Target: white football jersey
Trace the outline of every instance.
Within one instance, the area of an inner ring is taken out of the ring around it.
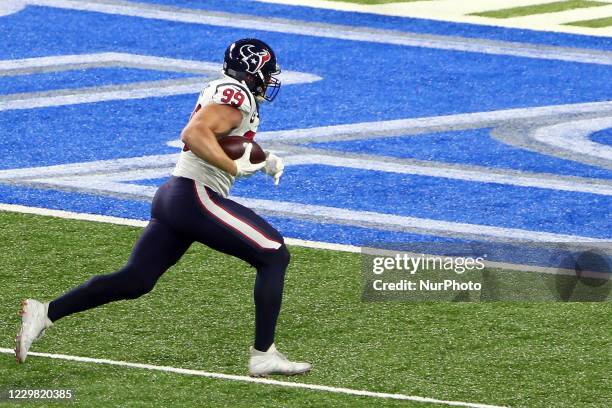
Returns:
[[[242,114],[242,121],[239,126],[231,130],[230,135],[244,136],[251,139],[255,136],[259,123],[258,108],[254,97],[245,84],[225,75],[221,78],[210,82],[206,88],[200,93],[194,112],[211,103],[235,106]],[[195,180],[209,187],[224,197],[228,196],[231,187],[235,181],[235,177],[200,158],[185,146],[173,171],[173,175]]]

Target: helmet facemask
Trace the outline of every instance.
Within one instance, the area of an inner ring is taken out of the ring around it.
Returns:
[[[259,87],[258,92],[255,93],[255,96],[260,102],[264,100],[270,102],[272,102],[280,90],[281,82],[276,76],[280,74],[280,69],[277,64],[275,69],[272,73],[271,71],[268,75],[264,75],[260,72],[258,73],[261,81],[262,86]]]

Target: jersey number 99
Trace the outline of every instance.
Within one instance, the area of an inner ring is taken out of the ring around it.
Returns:
[[[238,91],[237,92],[230,88],[223,89],[223,98],[219,99],[223,103],[229,104],[236,107],[240,107],[245,100],[245,96],[242,92]]]

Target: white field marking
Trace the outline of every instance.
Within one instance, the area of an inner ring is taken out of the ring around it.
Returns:
[[[11,169],[7,170],[0,170],[0,180],[9,180],[39,178],[47,178],[77,176],[81,176],[90,174],[101,175],[116,173],[131,169],[136,169],[140,170],[164,168],[172,169],[178,160],[180,153],[172,154],[155,155],[104,160],[100,160],[88,162],[63,164],[40,167]]]
[[[560,12],[536,14],[505,19],[507,23],[525,26],[538,26],[548,24],[555,24],[559,25],[570,22],[600,18],[608,16],[612,16],[612,4],[607,6],[598,6],[560,11]]]
[[[192,84],[178,85],[158,84],[136,89],[106,90],[107,87],[85,88],[76,88],[69,94],[63,94],[48,96],[33,95],[22,99],[0,101],[0,111],[11,110],[29,109],[90,103],[106,101],[140,99],[198,93],[202,87],[196,83],[190,83]]]
[[[144,83],[134,83],[122,86],[120,90],[114,89],[114,86],[103,86],[87,88],[76,88],[68,90],[51,91],[44,95],[32,93],[19,99],[0,100],[0,112],[7,110],[29,109],[80,104],[108,101],[120,100],[143,99],[148,98],[190,94],[198,94],[206,81],[196,78],[184,78],[186,79],[175,80],[170,83],[163,83],[166,81],[148,81],[146,86],[138,85]]]
[[[153,65],[156,70],[179,71],[191,71],[195,73],[199,73],[220,72],[220,65],[215,63],[200,61],[175,59],[171,58],[113,52],[107,52],[105,53],[78,54],[5,60],[0,60],[0,74],[6,71],[36,69],[52,71],[60,71],[64,69],[71,69],[74,65],[82,66],[103,67],[101,66],[138,67],[148,68]]]
[[[319,220],[319,221],[386,229],[391,230],[419,232],[427,234],[443,234],[455,236],[468,236],[496,240],[517,240],[543,242],[607,242],[607,240],[581,236],[481,225],[405,216],[368,211],[352,210],[341,208],[308,204],[239,197],[230,197],[235,201],[255,210],[261,211],[267,214]],[[22,179],[21,183],[50,187],[60,187],[78,191],[99,194],[118,194],[130,197],[151,198],[156,191],[155,187],[120,182],[118,177],[90,173],[83,175],[76,174],[59,176],[54,178],[46,178]],[[36,169],[24,169],[24,171],[33,171]],[[87,162],[80,165],[86,166]]]
[[[128,170],[112,173],[96,175],[96,180],[104,180],[118,182],[124,182],[159,179],[169,177],[175,165],[164,167],[151,168]],[[69,176],[65,179],[69,179],[76,176]],[[77,179],[80,176],[76,175]],[[61,180],[64,177],[60,177]]]
[[[154,156],[52,166],[40,168],[16,169],[0,171],[0,178],[10,183],[26,184],[30,182],[45,187],[59,186],[63,188],[100,194],[123,194],[129,197],[151,198],[155,190],[155,187],[134,185],[121,182],[121,173],[127,171],[128,178],[134,180],[134,171],[146,170],[150,176],[160,175],[157,170],[168,172],[176,160],[177,154]],[[395,229],[425,233],[447,233],[505,240],[512,239],[555,241],[590,241],[590,238],[493,227],[399,216],[370,212],[354,211],[321,206],[298,206],[294,203],[279,203],[267,200],[248,200],[237,198],[246,204],[269,214],[280,213],[284,216],[313,219],[344,224],[358,223],[362,225],[387,229]],[[599,106],[591,104],[590,108]],[[580,106],[579,112],[585,107]]]
[[[318,220],[349,225],[366,226],[401,231],[410,231],[432,235],[468,236],[476,238],[504,241],[562,242],[599,243],[606,243],[611,239],[602,239],[589,237],[501,227],[478,224],[472,224],[406,216],[368,211],[351,210],[343,208],[249,198],[231,197],[235,201],[241,204],[268,214],[288,215],[292,217]]]
[[[47,216],[64,219],[89,221],[117,225],[138,227],[143,228],[147,225],[148,221],[93,214],[83,213],[79,213],[67,211],[0,203],[0,211]],[[394,254],[398,251],[391,251],[379,248],[354,246],[352,245],[324,242],[305,240],[293,238],[284,238],[286,245],[317,249],[353,253],[364,253],[368,254],[387,253]],[[488,267],[514,271],[575,276],[575,270],[552,267],[491,261],[484,260],[484,264]],[[588,277],[603,278],[602,273],[583,271],[584,276]],[[414,257],[427,256],[435,256],[435,254],[426,254],[418,253]],[[609,245],[609,241],[604,245]],[[603,276],[607,278],[608,274]]]
[[[0,110],[26,109],[116,100],[125,100],[199,93],[206,80],[192,77],[173,80],[150,81],[121,85],[118,90],[116,85],[51,91],[41,95],[39,92],[0,97]],[[121,53],[98,53],[96,54],[68,55],[11,60],[0,60],[0,75],[12,75],[33,70],[40,72],[59,71],[85,67],[89,68],[114,66],[166,71],[187,72],[210,76],[220,76],[220,64],[206,62]],[[281,78],[286,85],[308,83],[323,79],[319,76],[293,71],[289,71],[281,73]]]
[[[569,242],[607,242],[608,240],[589,237],[492,226],[421,218],[369,211],[353,210],[335,207],[231,196],[233,200],[252,209],[261,211],[269,215],[275,215],[349,225],[419,233],[434,235],[466,236],[483,239],[502,241]],[[56,178],[20,180],[22,184],[38,185],[44,187],[61,187],[66,189],[95,194],[109,194],[130,197],[151,198],[156,191],[156,187],[118,182],[118,177],[111,179],[94,174],[74,175]]]
[[[471,13],[480,12],[555,2],[560,0],[476,0],[464,1],[450,0],[424,1],[401,3],[391,3],[376,5],[364,5],[348,3],[338,1],[316,0],[256,0],[261,2],[293,5],[347,11],[395,16],[429,19],[433,20],[506,27],[579,34],[598,36],[612,36],[612,27],[602,28],[579,27],[559,25],[554,21],[542,19],[523,21],[512,19],[489,18],[469,15]],[[610,0],[599,0],[605,2],[610,2]],[[605,13],[598,16],[605,17]]]
[[[80,70],[84,66],[89,68],[114,66],[119,67],[129,67],[161,71],[184,72],[206,75],[221,75],[221,63],[179,59],[127,53],[108,52],[102,53],[63,55],[10,60],[0,60],[0,75],[10,72],[36,69],[43,72],[69,70],[78,65]],[[310,83],[321,80],[321,76],[295,71],[283,71],[279,76],[283,83],[288,85]]]
[[[612,147],[602,144],[594,142],[589,139],[589,135],[594,132],[612,127],[612,116],[607,117],[577,120],[538,128],[530,138],[537,140],[539,142],[552,146],[557,149],[567,150],[582,155],[594,158],[598,158],[612,161]]]
[[[0,17],[16,13],[22,10],[26,5],[24,0],[3,0],[0,4]]]
[[[150,200],[154,197],[157,187],[144,185],[132,184],[113,180],[105,176],[100,177],[94,176],[71,176],[52,179],[33,179],[25,181],[21,184],[32,187],[59,189],[94,194],[99,196],[107,195],[129,199],[146,199]],[[169,177],[169,168],[166,177]]]
[[[600,19],[604,17],[604,15],[596,13],[591,7],[586,9],[581,9],[579,14],[578,12],[570,21],[563,22],[566,24],[573,23],[581,21],[589,20]],[[599,29],[605,29],[612,32],[612,26],[604,27]],[[607,17],[612,17],[612,11],[607,11]],[[606,10],[609,10],[610,6],[606,6]],[[603,0],[611,3],[612,1],[608,0]]]
[[[96,214],[81,213],[43,208],[9,204],[0,204],[0,210],[2,211],[47,216],[65,219],[89,221],[102,223],[138,227],[144,227],[147,225],[148,221],[100,215]]]
[[[422,129],[428,129],[439,126],[469,126],[473,128],[474,124],[481,123],[483,128],[488,123],[493,123],[501,121],[522,120],[576,114],[595,114],[612,112],[612,101],[585,103],[509,109],[428,117],[402,119],[383,121],[355,123],[341,125],[263,132],[257,134],[257,140],[262,142],[271,141],[292,141],[324,139],[355,134],[384,134],[390,136],[400,136],[408,130],[413,132]]]
[[[199,370],[178,368],[167,366],[162,366],[105,359],[93,358],[60,354],[56,354],[33,352],[29,352],[28,356],[44,357],[53,359],[125,367],[142,369],[186,375],[197,376],[232,381],[244,382],[318,391],[366,397],[388,399],[413,401],[434,404],[475,408],[505,408],[502,406],[456,401],[441,400],[432,398],[370,391],[305,383],[283,381],[270,379],[210,372]],[[14,350],[6,348],[0,348],[0,353],[7,354],[13,354]]]
[[[313,164],[378,171],[392,173],[417,175],[525,187],[529,187],[612,196],[612,186],[608,184],[598,183],[599,179],[593,179],[594,183],[584,182],[561,176],[554,178],[543,176],[536,173],[515,172],[503,173],[490,171],[486,169],[464,169],[448,167],[436,167],[426,164],[404,164],[380,160],[364,159],[326,155],[305,154],[284,156],[286,166]],[[168,155],[145,156],[133,159],[119,159],[43,167],[13,169],[0,171],[0,180],[32,182],[40,184],[77,187],[94,184],[100,190],[130,193],[133,187],[120,182],[154,179],[168,177],[178,157],[178,153]],[[90,174],[95,176],[94,181]]]
[[[286,157],[285,165],[302,165],[306,164],[321,165],[404,174],[416,175],[478,182],[549,189],[560,191],[567,191],[588,193],[601,195],[612,196],[612,185],[583,183],[566,179],[543,178],[533,175],[514,173],[502,174],[492,172],[488,169],[479,170],[457,169],[449,167],[435,167],[426,165],[404,164],[393,162],[386,162],[383,157],[378,161],[370,159],[363,159],[330,155],[313,155],[298,155]]]
[[[284,238],[284,240],[287,245],[294,246],[304,247],[316,249],[330,250],[344,252],[357,253],[361,253],[361,247],[351,245],[335,243],[305,240],[294,238]]]
[[[413,217],[368,211],[354,210],[335,207],[289,202],[231,196],[230,198],[243,205],[270,215],[276,215],[294,218],[301,218],[319,221],[369,227],[397,231],[409,231],[431,235],[439,234],[455,236],[467,236],[485,239],[506,241],[513,240],[543,242],[606,242],[610,240],[580,236],[492,226]],[[87,177],[74,177],[52,179],[36,179],[31,181],[42,186],[63,187],[72,190],[87,192],[152,198],[157,188],[152,186],[137,185],[119,182],[93,176]]]
[[[606,51],[552,48],[518,43],[484,41],[454,37],[431,36],[425,37],[405,32],[375,29],[360,27],[328,24],[324,25],[302,21],[292,21],[271,19],[260,25],[253,24],[253,17],[229,14],[225,15],[195,9],[181,8],[166,9],[146,4],[129,2],[115,3],[108,3],[98,0],[28,0],[28,4],[129,16],[178,22],[236,28],[250,27],[255,30],[317,37],[398,45],[460,51],[541,59],[612,65],[612,57]]]
[[[597,102],[593,103],[566,105],[555,105],[542,107],[513,109],[442,116],[361,123],[267,132],[262,132],[257,135],[258,142],[297,142],[338,137],[349,138],[364,138],[382,131],[385,136],[400,135],[404,132],[413,132],[437,126],[442,127],[480,127],[506,120],[519,120],[576,114],[599,114],[612,112],[612,102]],[[437,168],[427,164],[394,164],[378,161],[349,158],[335,159],[328,155],[315,156],[329,165],[347,167],[368,168],[374,170],[482,182],[580,192],[607,195],[611,194],[610,186],[600,180],[593,179],[593,183],[585,182],[567,177],[559,176],[552,178],[545,174],[522,172],[513,172],[503,173],[503,170],[490,171],[476,168],[453,168],[449,167]],[[142,175],[141,179],[163,177],[167,176],[165,169],[174,166],[179,154],[149,156],[30,168],[0,170],[0,180],[34,179],[57,177],[72,179],[73,175],[80,176],[92,173],[104,173],[110,181],[138,180],[138,176]],[[285,158],[288,164],[298,164],[313,163],[314,156],[302,155]],[[580,121],[580,123],[595,124],[599,127],[605,127],[609,118],[594,118]],[[182,142],[177,141],[168,144],[177,147],[182,147]],[[133,175],[128,175],[127,168],[133,168]],[[603,146],[604,150],[610,148]]]
[[[65,219],[78,220],[111,224],[144,228],[148,223],[148,221],[109,216],[94,214],[72,212],[68,211],[26,206],[0,203],[0,211],[14,212],[19,213],[47,216]],[[323,242],[289,238],[285,238],[285,242],[289,245],[318,249],[331,250],[344,252],[359,253],[362,249],[356,246],[334,243]]]

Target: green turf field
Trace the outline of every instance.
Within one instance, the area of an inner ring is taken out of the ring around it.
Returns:
[[[299,382],[498,405],[541,407],[604,407],[609,401],[611,385],[608,369],[612,364],[610,351],[612,306],[608,303],[442,303],[362,302],[358,254],[293,247],[278,335],[277,345],[292,358],[311,360],[315,367],[309,375],[287,379]],[[137,300],[116,303],[61,320],[32,349],[37,351],[110,359],[245,375],[252,330],[253,310],[251,296],[254,271],[243,263],[195,244],[180,263],[163,276],[153,292]],[[12,355],[0,354],[0,390],[19,388],[71,388],[76,393],[75,406],[92,407],[191,406],[207,407],[242,406],[298,407],[359,406],[425,406],[429,404],[351,396],[150,371],[32,357],[22,366],[16,364]],[[48,300],[95,274],[110,272],[122,265],[140,231],[136,228],[0,212],[2,255],[0,259],[1,296],[0,301],[0,347],[11,348],[19,322],[17,311],[20,298],[28,296]],[[32,402],[5,406],[49,406]]]
[[[604,6],[608,4],[600,1],[578,0],[566,0],[564,1],[552,2],[519,7],[509,8],[476,13],[471,14],[477,16],[495,18],[507,18],[527,16],[537,14],[561,12],[562,11],[583,8]],[[495,5],[493,1],[491,5]]]
[[[589,20],[585,20],[567,23],[565,25],[570,25],[595,28],[600,28],[612,26],[612,17],[604,17],[602,18]]]

